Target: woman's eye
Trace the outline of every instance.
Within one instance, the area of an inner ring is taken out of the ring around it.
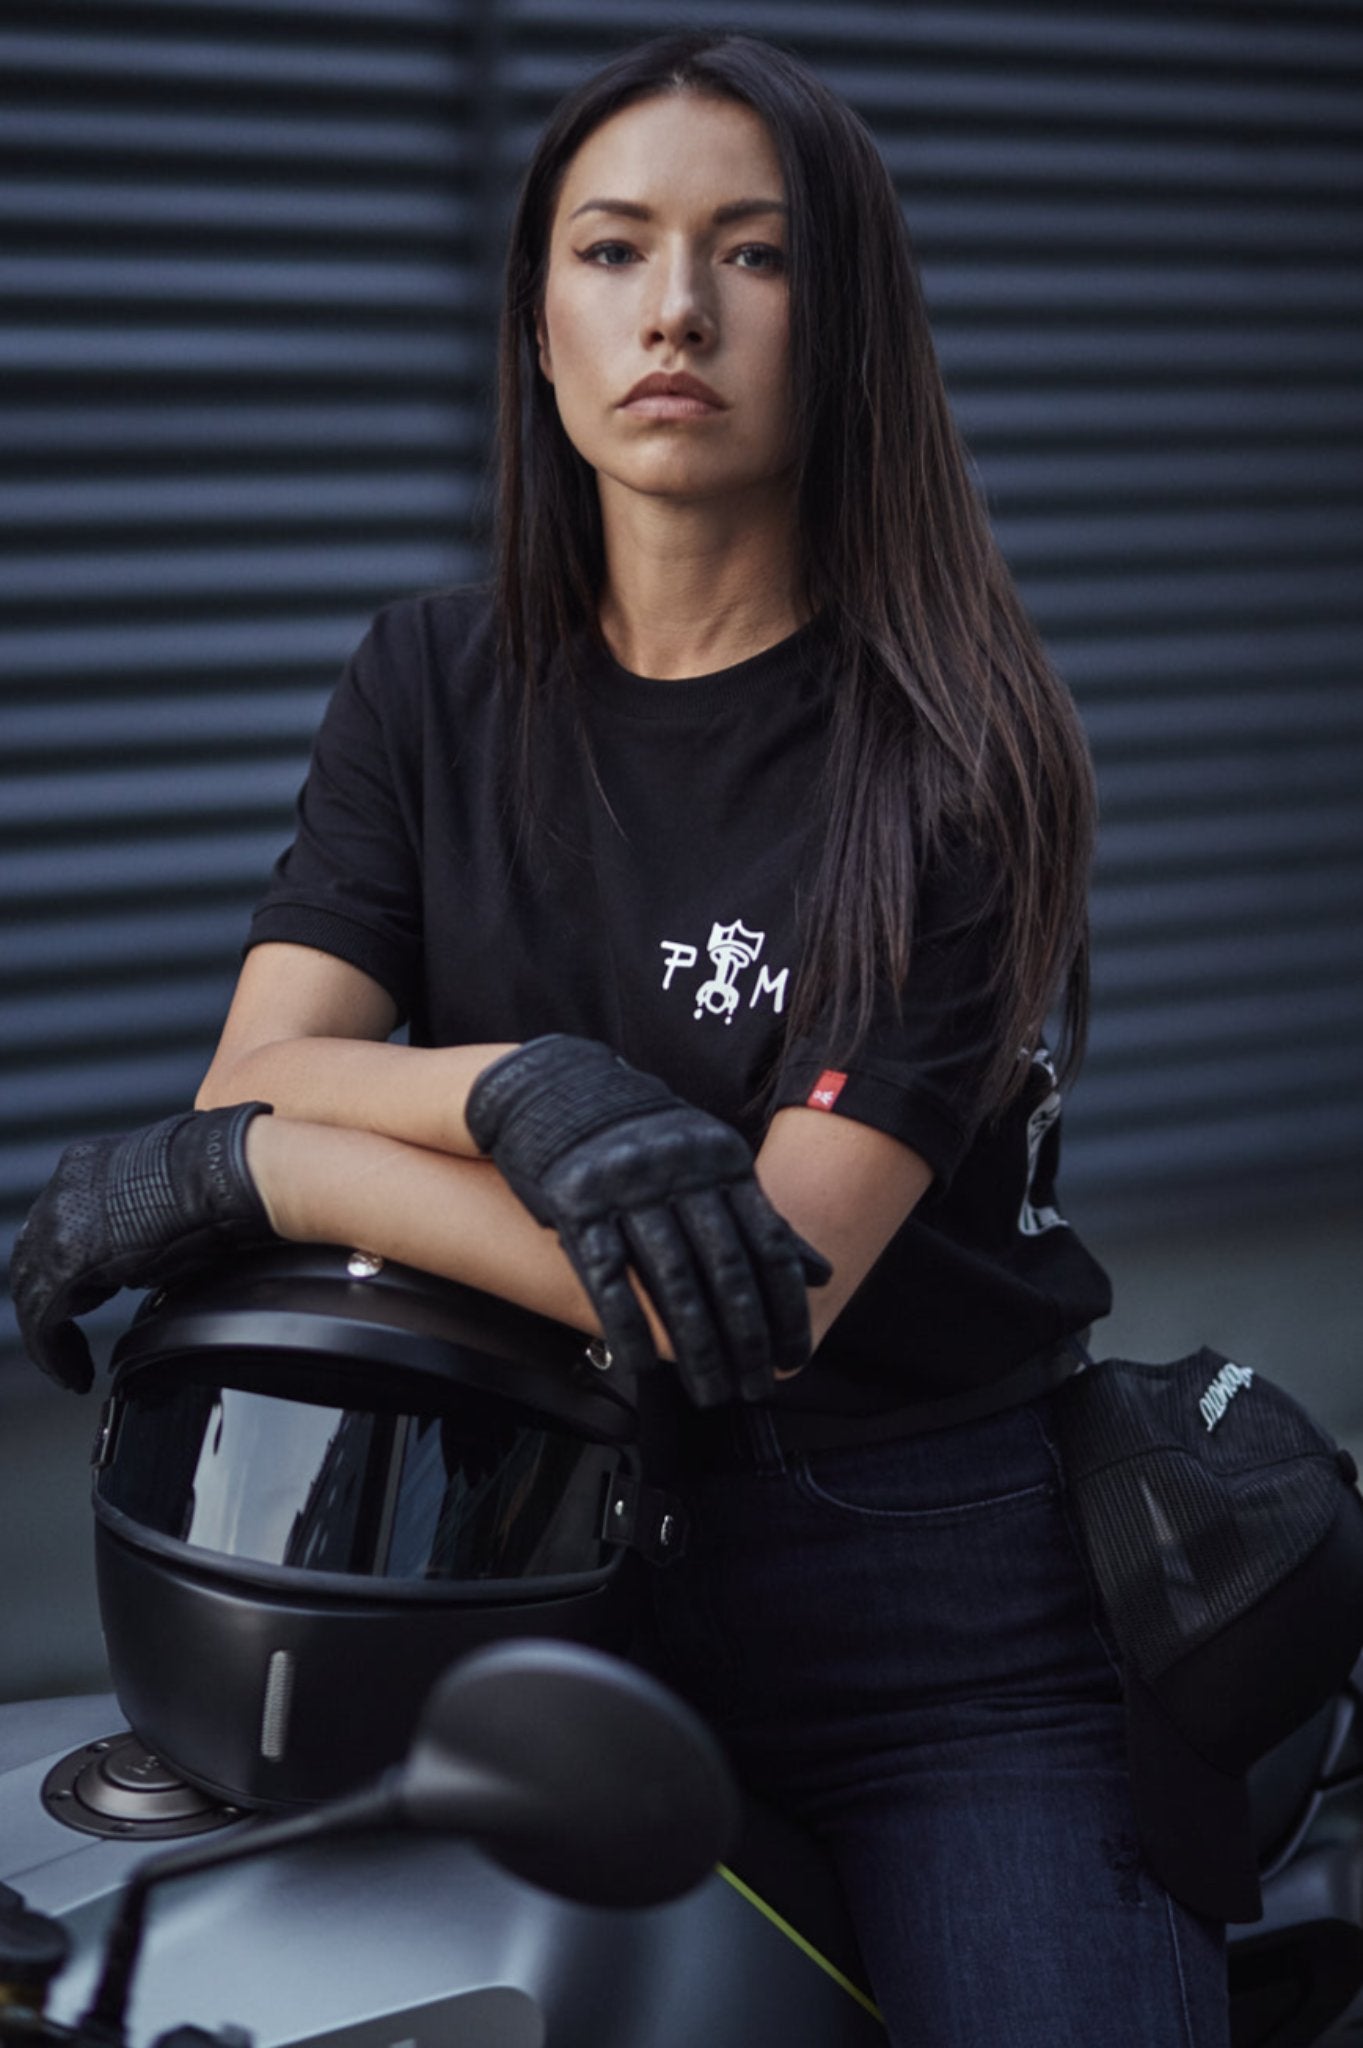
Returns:
[[[635,252],[629,245],[619,242],[604,241],[593,245],[580,253],[583,261],[605,267],[622,267],[635,259]]]
[[[775,245],[759,244],[746,244],[736,250],[730,260],[740,267],[754,270],[783,271],[785,267],[785,255],[783,250]]]

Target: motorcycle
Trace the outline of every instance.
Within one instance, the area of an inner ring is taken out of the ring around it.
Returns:
[[[100,1596],[117,1696],[0,1707],[0,2048],[481,2048],[873,2047],[885,2039],[832,1871],[818,1846],[783,1816],[736,1802],[713,1738],[656,1682],[608,1653],[630,1579],[683,1539],[675,1504],[643,1480],[633,1401],[609,1384],[609,1361],[574,1335],[460,1289],[340,1251],[270,1254],[150,1300],[120,1343],[94,1458]],[[1363,1663],[1342,1693],[1254,1770],[1252,1789],[1263,1871],[1264,1920],[1231,1932],[1234,2048],[1336,2048],[1363,2035]]]

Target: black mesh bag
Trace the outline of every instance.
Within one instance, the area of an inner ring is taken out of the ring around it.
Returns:
[[[1345,1680],[1363,1644],[1363,1506],[1354,1463],[1288,1394],[1258,1373],[1206,1348],[1169,1366],[1108,1359],[1079,1372],[1054,1396],[1054,1411],[1074,1513],[1125,1683],[1129,1751],[1138,1825],[1149,1863],[1177,1899],[1216,1919],[1249,1920],[1261,1911],[1245,1776],[1250,1765],[1318,1710]]]

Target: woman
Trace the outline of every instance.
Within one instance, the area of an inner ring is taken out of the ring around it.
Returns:
[[[748,1777],[823,1833],[837,1858],[894,2041],[1141,2045],[1225,2041],[1221,1932],[1176,1905],[1141,1863],[1122,1760],[1120,1696],[1065,1517],[1045,1405],[1108,1299],[1106,1280],[1054,1207],[1059,1102],[1042,1019],[1063,998],[1062,1073],[1082,1041],[1092,792],[1083,740],[993,544],[950,421],[893,188],[861,124],[794,60],[745,38],[680,36],[643,46],[583,86],[556,114],[529,169],[512,235],[502,361],[500,546],[496,593],[446,593],[389,607],[352,661],[319,736],[294,842],[257,914],[238,991],[195,1116],[68,1152],[15,1253],[15,1294],[34,1355],[70,1385],[89,1377],[73,1317],[118,1284],[149,1282],[210,1246],[266,1236],[355,1243],[496,1292],[605,1338],[625,1361],[674,1360],[673,1456],[695,1529],[689,1558],[658,1578],[651,1655],[719,1721]]]

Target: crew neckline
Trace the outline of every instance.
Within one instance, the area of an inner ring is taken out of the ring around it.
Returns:
[[[684,720],[739,704],[808,682],[816,668],[810,656],[823,637],[821,616],[815,615],[778,642],[737,663],[696,676],[666,679],[645,677],[625,668],[603,642],[593,648],[583,669],[588,695],[613,710],[648,720]]]

